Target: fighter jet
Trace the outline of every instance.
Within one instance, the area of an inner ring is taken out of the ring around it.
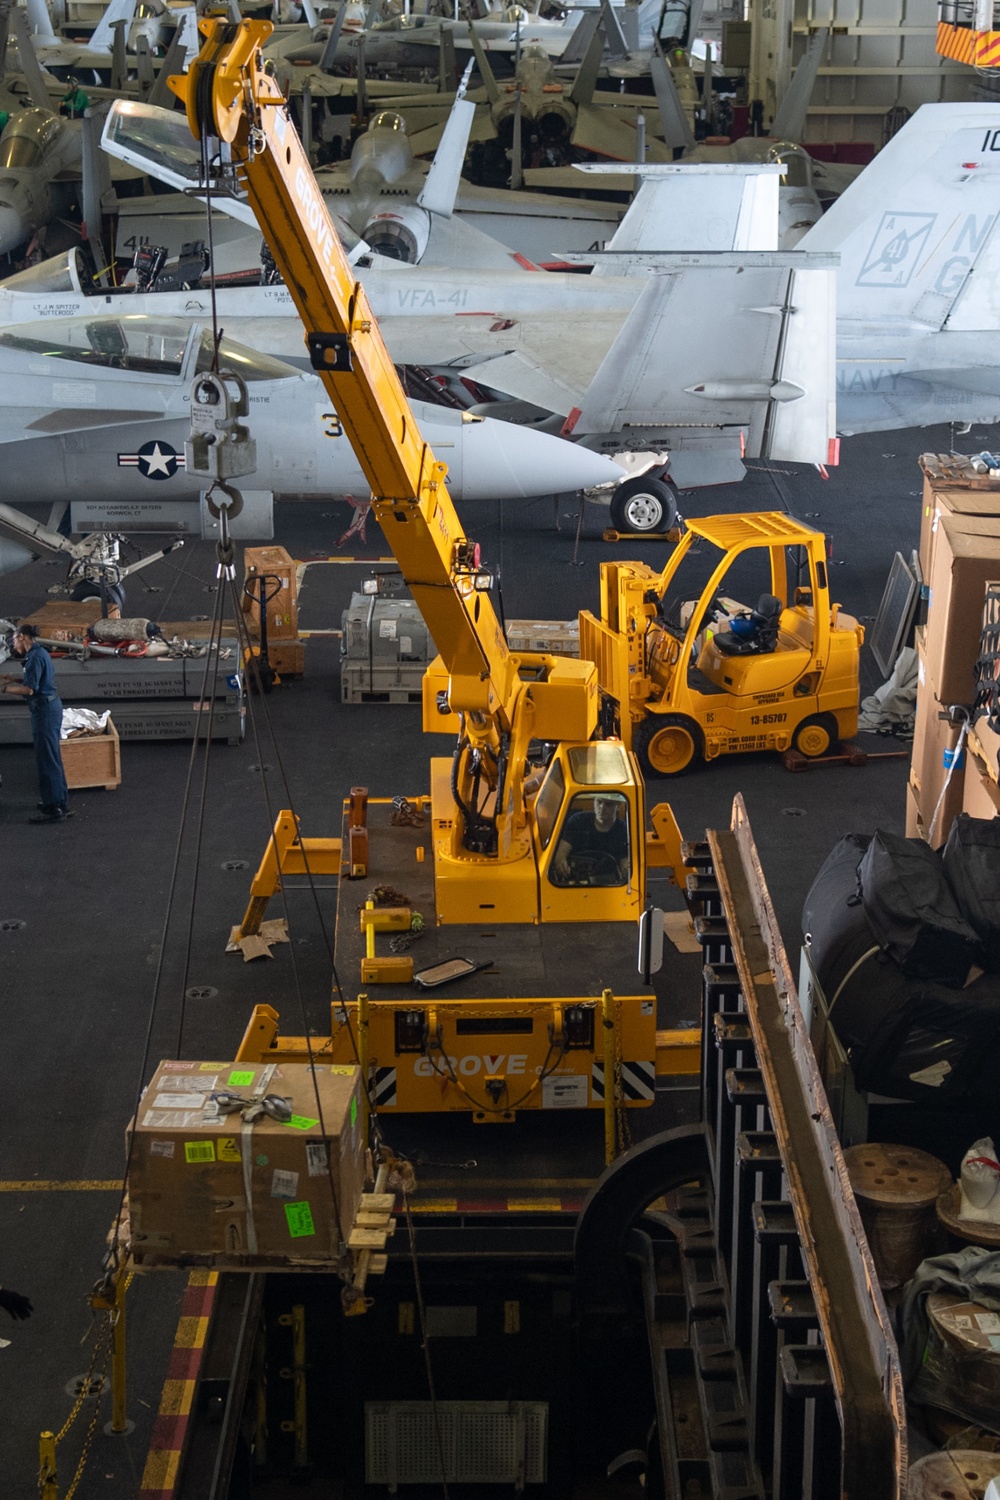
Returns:
[[[467,94],[478,105],[470,136],[473,141],[498,141],[503,150],[512,150],[515,131],[519,131],[525,147],[533,143],[554,165],[567,160],[573,148],[624,161],[637,160],[636,115],[641,111],[648,119],[646,159],[670,161],[673,153],[660,141],[652,138],[660,128],[656,102],[648,96],[597,92],[596,87],[604,46],[603,32],[597,27],[575,77],[568,84],[556,77],[551,60],[542,48],[530,45],[522,50],[513,81],[502,85],[496,79],[474,25],[470,37],[483,87]],[[427,100],[383,99],[383,108],[398,110],[406,119],[414,154],[423,155],[437,148],[452,97],[440,93]]]
[[[586,249],[614,229],[622,211],[616,206],[477,187],[463,182],[461,174],[474,106],[461,96],[455,100],[432,164],[415,161],[404,119],[395,112],[381,111],[356,141],[349,162],[317,172],[317,180],[346,247],[359,265],[371,266],[390,261],[512,270],[532,268],[549,253],[542,226],[568,250]],[[182,199],[124,200],[122,255],[145,243],[162,245],[170,257],[178,253],[182,244],[204,236],[204,217],[190,197],[201,170],[200,153],[181,116],[138,104],[118,111],[113,155],[184,193]],[[225,210],[248,227],[245,241],[224,246],[216,271],[250,270],[259,264],[260,232],[247,202],[229,198]]]
[[[331,28],[319,27],[309,39],[286,32],[265,48],[267,56],[283,56],[298,65],[321,64],[326,70],[334,65],[357,67],[360,57],[364,67],[383,70],[423,70],[437,66],[442,43],[453,53],[468,54],[472,46],[470,22],[429,15],[401,14],[364,28],[348,28],[330,45]],[[554,60],[568,54],[577,61],[572,45],[580,40],[575,26],[564,19],[546,19],[518,4],[502,10],[492,10],[473,23],[483,46],[498,60],[512,59],[527,46],[536,46]]]
[[[214,365],[212,332],[188,320],[130,315],[55,320],[0,330],[0,375],[6,399],[0,415],[0,452],[4,463],[5,492],[23,504],[53,501],[55,497],[110,503],[147,499],[152,504],[197,500],[207,481],[186,472],[185,443],[189,434],[189,394],[194,378]],[[310,497],[366,491],[363,473],[319,379],[223,336],[219,348],[219,366],[242,377],[249,394],[249,423],[256,446],[256,470],[239,483],[249,491]],[[617,481],[624,472],[608,459],[551,436],[417,402],[414,409],[425,438],[448,467],[448,486],[455,499],[495,498],[520,499]]]
[[[87,43],[73,42],[59,37],[54,30],[45,0],[27,0],[27,17],[31,30],[31,45],[38,60],[47,70],[62,78],[69,74],[96,83],[101,76],[111,72],[117,23],[122,22],[126,33],[133,22],[137,0],[111,0]],[[9,64],[19,71],[18,59],[12,57]],[[18,53],[24,48],[23,38],[19,36],[17,46]]]

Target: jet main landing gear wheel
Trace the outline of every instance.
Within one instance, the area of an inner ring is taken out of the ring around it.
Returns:
[[[610,514],[612,524],[619,532],[640,534],[666,532],[676,524],[678,512],[675,489],[669,481],[638,476],[624,481],[617,487],[611,501]]]

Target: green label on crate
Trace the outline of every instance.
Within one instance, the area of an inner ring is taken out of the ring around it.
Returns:
[[[357,1097],[352,1097],[350,1109],[350,1123],[353,1128],[357,1118]]]
[[[184,1143],[185,1160],[190,1163],[214,1162],[216,1158],[215,1153],[215,1146],[212,1140],[204,1141],[189,1141]]]
[[[288,1121],[284,1122],[290,1127],[300,1130],[307,1130],[319,1123],[317,1119],[293,1114]]]
[[[227,1087],[239,1087],[250,1086],[253,1084],[255,1075],[254,1070],[233,1070],[229,1075],[227,1082]]]
[[[290,1237],[294,1238],[312,1236],[316,1234],[310,1204],[305,1201],[286,1203],[284,1209]]]

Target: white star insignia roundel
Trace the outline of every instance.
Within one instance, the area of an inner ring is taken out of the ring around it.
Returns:
[[[137,467],[142,477],[156,480],[171,479],[178,469],[185,467],[185,455],[176,451],[171,444],[157,440],[144,443],[135,454],[117,454],[118,467]]]

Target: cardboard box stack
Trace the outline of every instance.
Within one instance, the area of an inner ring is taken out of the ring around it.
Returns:
[[[971,707],[975,693],[975,667],[980,645],[984,596],[987,584],[1000,573],[1000,478],[977,472],[971,463],[946,455],[925,455],[920,459],[924,477],[919,558],[927,597],[926,625],[917,629],[918,681],[915,727],[906,817],[907,835],[924,837],[936,848],[946,841],[954,816],[964,808],[968,747],[955,756],[962,726],[946,717],[952,704]],[[978,786],[971,784],[968,792],[978,804]]]
[[[355,1222],[365,1175],[360,1069],[350,1066],[169,1061],[159,1064],[129,1128],[135,1135],[129,1174],[129,1244],[136,1264],[206,1264],[222,1268],[247,1269],[326,1265],[335,1261]],[[290,1100],[291,1118],[283,1122],[265,1114],[247,1123],[239,1110],[220,1115],[209,1097],[220,1090],[249,1101],[267,1094]]]

